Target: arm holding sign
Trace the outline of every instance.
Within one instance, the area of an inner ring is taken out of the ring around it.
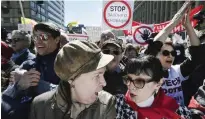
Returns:
[[[188,9],[192,2],[190,1],[186,1],[180,9],[174,16],[170,22],[165,28],[160,31],[154,39],[154,41],[161,41],[163,44],[164,42],[167,38],[168,36],[171,32],[175,26],[177,26],[183,17],[187,9]]]
[[[189,76],[197,66],[202,65],[205,60],[205,56],[202,54],[205,54],[205,45],[200,45],[200,41],[195,32],[192,26],[190,21],[189,14],[190,10],[188,10],[185,15],[185,16],[183,20],[183,24],[186,30],[189,37],[188,36],[190,43],[189,52],[191,56],[191,59],[187,58],[188,59],[184,61],[180,66],[181,72],[184,77]]]
[[[189,9],[186,13],[183,19],[183,23],[182,21],[184,27],[185,27],[186,30],[188,35],[189,36],[187,41],[190,41],[190,45],[193,46],[199,46],[200,45],[200,41],[195,32],[191,24],[190,17],[189,18],[190,11],[190,7]]]

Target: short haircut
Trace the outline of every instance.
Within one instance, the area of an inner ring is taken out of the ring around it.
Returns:
[[[58,26],[53,23],[47,22],[41,22],[43,23],[39,23],[34,26],[34,31],[41,30],[45,32],[47,32],[51,34],[53,38],[56,38],[60,36],[61,34],[60,35],[60,31],[58,27]]]
[[[19,30],[13,30],[12,33],[12,38],[19,38],[23,40],[26,44],[26,47],[30,47],[31,41],[31,35],[25,31]]]
[[[128,74],[133,74],[137,75],[144,74],[149,76],[153,79],[150,79],[155,82],[159,82],[161,78],[165,77],[164,76],[164,73],[163,68],[158,58],[155,57],[150,55],[143,55],[143,56],[136,58],[134,58],[130,59],[130,60],[127,64],[125,68],[125,72]]]

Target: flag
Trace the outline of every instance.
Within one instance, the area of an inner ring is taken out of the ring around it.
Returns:
[[[21,24],[28,24],[32,24],[32,26],[36,25],[38,23],[36,21],[32,19],[26,18],[21,17]],[[24,22],[25,19],[25,23]]]
[[[72,21],[74,22],[69,22],[67,26],[68,27],[70,27],[78,25],[78,22],[76,21]]]

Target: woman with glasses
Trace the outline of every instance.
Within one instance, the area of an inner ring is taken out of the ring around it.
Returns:
[[[160,88],[163,82],[164,72],[162,66],[160,62],[157,58],[147,55],[148,56],[145,55],[139,58],[132,58],[125,68],[125,72],[128,74],[124,77],[124,83],[127,85],[128,89],[125,95],[117,95],[116,102],[116,109],[117,114],[116,118],[119,119],[164,119],[162,118],[169,119],[177,119],[181,118],[181,114],[182,109],[185,113],[187,111],[180,107],[174,99],[168,96],[167,97],[161,88]],[[186,119],[190,117],[188,113],[186,115]],[[178,112],[179,114],[175,113]],[[182,116],[185,117],[185,115]]]
[[[191,2],[187,0],[187,3],[186,1],[180,10],[179,10],[169,24],[162,30],[157,35],[154,39],[154,42],[149,44],[148,48],[145,52],[145,54],[149,54],[157,57],[160,61],[164,69],[167,70],[168,75],[167,78],[164,78],[164,83],[162,87],[166,95],[173,97],[179,104],[183,106],[185,105],[183,91],[182,86],[182,82],[186,80],[187,78],[193,71],[196,67],[202,64],[202,63],[205,59],[204,55],[205,53],[205,49],[204,45],[200,45],[200,42],[198,38],[195,33],[190,21],[189,14]],[[190,40],[189,54],[190,52],[191,57],[186,59],[184,62],[179,65],[172,65],[174,61],[176,54],[175,50],[173,46],[170,38],[167,38],[175,26],[179,23],[182,18],[183,18],[183,24],[186,30]]]

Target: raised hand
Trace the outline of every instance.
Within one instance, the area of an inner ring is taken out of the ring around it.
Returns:
[[[147,41],[149,37],[150,33],[146,28],[143,32],[144,33],[140,36],[144,39],[143,40]]]
[[[191,1],[186,1],[176,14],[174,16],[168,25],[160,31],[154,39],[154,41],[160,41],[164,43],[164,42],[167,38],[168,36],[171,32],[174,27],[177,26],[182,19],[187,10],[191,5],[193,2]]]
[[[191,25],[190,17],[189,14],[190,16],[191,7],[189,7],[186,12],[182,20],[182,23],[185,28],[192,26]]]

